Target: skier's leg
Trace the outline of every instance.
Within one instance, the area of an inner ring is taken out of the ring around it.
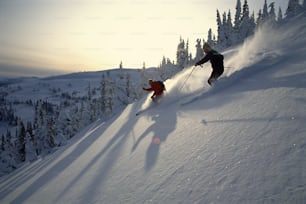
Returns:
[[[214,70],[211,74],[211,75],[208,80],[208,83],[211,87],[212,85],[217,79],[216,75],[217,75],[215,71]]]
[[[217,70],[213,70],[213,73],[212,71],[211,75],[208,80],[209,85],[211,85],[216,82],[219,77],[223,74],[224,70],[225,69],[215,69]]]

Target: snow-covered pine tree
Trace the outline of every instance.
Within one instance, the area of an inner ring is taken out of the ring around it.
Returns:
[[[304,0],[302,6],[302,11],[304,16],[306,16],[306,0]]]
[[[166,79],[170,78],[179,71],[178,69],[178,67],[174,62],[172,63],[170,59],[163,56],[163,58],[159,68],[159,73],[160,77],[162,80],[166,80]],[[142,85],[146,85],[147,83],[147,81],[143,81]],[[142,88],[141,86],[140,88],[141,92],[140,93],[143,93]],[[138,94],[138,92],[136,92],[136,95],[139,96],[142,94]],[[180,67],[179,67],[180,70],[182,68]]]
[[[240,33],[241,39],[243,40],[249,36],[254,33],[254,31],[252,27],[252,23],[251,19],[249,15],[249,8],[247,0],[244,1],[242,16],[241,20]]]
[[[35,134],[34,133],[34,127],[31,122],[32,121],[28,121],[27,124],[27,126],[26,131],[29,137],[30,137],[29,139],[32,143],[33,145],[34,150],[35,148],[35,154],[38,155],[37,144],[37,138]],[[26,144],[27,146],[27,143]]]
[[[16,146],[18,153],[18,161],[22,161],[21,162],[25,161],[25,153],[26,155],[25,146],[26,130],[24,124],[20,118],[19,120],[17,129],[16,140]]]
[[[95,107],[93,101],[92,94],[92,90],[90,82],[88,83],[87,98],[87,103],[88,107],[87,108],[89,113],[90,121],[93,122],[96,116],[95,114],[96,112]]]
[[[239,32],[240,25],[241,21],[241,1],[239,0],[237,0],[236,6],[236,10],[234,22],[234,30],[235,32]]]
[[[0,144],[1,142],[0,149],[0,164],[1,162],[3,165],[4,161],[3,163],[5,156],[6,158],[5,153],[6,155],[5,148],[5,144],[6,146],[5,141],[5,137],[3,133],[1,136],[1,139]]]
[[[227,16],[225,11],[222,16],[222,24],[224,32],[224,41],[225,39],[224,46],[225,48],[228,47],[229,41],[229,30],[227,24]]]
[[[45,122],[45,113],[42,106],[42,102],[40,99],[39,103],[39,107],[38,105],[39,109],[38,107],[39,115],[39,127],[38,125],[39,129],[41,126],[42,128]]]
[[[119,75],[120,79],[122,80],[124,76],[123,75],[123,65],[122,60],[119,65],[120,74]]]
[[[271,4],[270,2],[269,9],[270,7],[269,16],[269,20],[270,24],[275,25],[276,23],[276,17],[274,3],[273,1]]]
[[[282,22],[283,18],[283,13],[281,7],[279,7],[278,15],[277,18],[277,22],[280,23]]]
[[[303,8],[301,4],[300,6],[299,0],[289,0],[288,5],[286,12],[286,17],[287,19],[290,18],[294,17],[303,12]],[[305,4],[305,3],[306,2],[302,3]]]
[[[125,78],[126,80],[126,84],[125,88],[126,94],[126,102],[124,103],[128,104],[132,102],[133,100],[133,90],[131,81],[131,77],[129,73],[127,73]]]
[[[223,14],[222,24],[224,28],[225,45],[225,47],[230,47],[233,43],[232,44],[233,35],[232,37],[233,32],[233,28],[232,24],[231,15],[230,10],[227,15],[225,11]]]
[[[260,9],[258,13],[258,16],[256,20],[256,28],[260,27],[263,23],[262,10]]]
[[[163,77],[166,71],[166,59],[164,55],[162,59],[162,60],[158,68],[159,76],[160,74],[161,78]]]
[[[222,49],[226,47],[226,40],[224,26],[222,23],[220,15],[219,10],[217,10],[217,22],[218,30],[217,28],[218,36],[217,43],[218,49]]]
[[[186,46],[185,50],[187,58],[186,59],[184,63],[184,67],[188,66],[191,60],[189,52],[189,39],[187,39]]]
[[[231,12],[229,9],[227,16],[227,26],[228,42],[228,46],[232,46],[233,44],[233,32],[234,30],[232,22]]]
[[[30,133],[28,132],[26,132],[26,137],[25,142],[26,140],[25,149],[25,160],[28,161],[33,161],[37,159],[37,155],[36,148],[34,144],[34,142]]]
[[[2,143],[3,147],[2,148],[0,160],[2,165],[6,172],[10,172],[11,171],[17,167],[16,157],[15,150],[14,146],[11,140],[12,140],[11,132],[8,129],[6,135],[4,138],[2,136],[2,140],[4,140]]]
[[[197,39],[196,42],[197,42],[196,45],[196,52],[195,59],[193,59],[197,62],[201,59],[202,59],[204,55],[203,50],[201,43],[201,39]],[[211,29],[210,30],[211,32]]]
[[[106,83],[105,76],[103,73],[102,76],[100,84],[100,106],[102,114],[104,114],[106,111]]]
[[[113,98],[114,96],[114,85],[113,81],[110,81],[109,84],[110,84],[109,88],[108,92],[109,91],[108,95],[107,100],[108,114],[111,115],[112,115],[114,106]]]
[[[214,37],[212,33],[212,29],[210,28],[208,31],[207,43],[212,47],[215,47],[216,42],[215,41]],[[204,55],[203,52],[202,48],[201,51],[202,57]]]
[[[185,48],[185,42],[181,37],[180,39],[180,43],[178,44],[176,58],[177,56],[177,64],[181,69],[185,67],[184,66],[187,64],[188,58],[188,53],[186,49]]]
[[[1,153],[2,152],[4,151],[5,143],[5,138],[4,134],[2,134],[1,139],[1,144],[0,149],[1,147],[0,151],[0,155]],[[1,159],[1,155],[0,156],[0,161]]]
[[[255,33],[256,27],[255,16],[254,11],[250,17],[250,31],[251,31],[250,35],[253,35]]]
[[[268,9],[267,0],[265,0],[263,8],[262,17],[262,22],[265,22],[269,20],[269,16]]]
[[[47,135],[46,140],[48,147],[47,145],[47,149],[51,150],[52,148],[56,146],[55,137],[55,136],[54,119],[51,117],[50,116],[47,120]]]
[[[236,11],[234,20],[233,31],[231,36],[232,40],[232,44],[235,45],[241,42],[240,36],[239,31],[240,33],[241,17],[241,1],[239,0],[237,0],[236,7],[235,6]]]

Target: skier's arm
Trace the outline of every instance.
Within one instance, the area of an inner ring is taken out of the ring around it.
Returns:
[[[210,56],[210,54],[206,54],[206,56],[204,57],[194,65],[196,66],[206,63],[208,60],[209,62]]]
[[[143,88],[143,90],[148,91],[153,91],[153,88],[151,87],[149,88]]]

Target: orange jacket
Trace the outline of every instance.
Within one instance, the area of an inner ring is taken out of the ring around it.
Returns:
[[[143,88],[144,90],[149,91],[154,91],[154,95],[153,93],[154,97],[155,95],[157,96],[162,95],[164,90],[163,89],[163,88],[159,82],[155,81],[153,81],[150,85],[152,86],[149,88]]]

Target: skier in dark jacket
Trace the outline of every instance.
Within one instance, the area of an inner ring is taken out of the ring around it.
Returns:
[[[143,90],[148,91],[154,91],[153,95],[151,97],[152,100],[154,101],[160,97],[163,93],[164,89],[165,90],[164,86],[163,86],[161,81],[154,81],[151,79],[149,79],[148,82],[150,86],[149,88],[143,88]]]
[[[212,71],[211,75],[208,80],[209,85],[211,85],[223,74],[224,70],[224,66],[223,59],[224,59],[223,55],[212,49],[208,43],[205,43],[203,47],[203,49],[206,54],[202,59],[195,64],[195,66],[197,66],[205,63],[210,60],[213,71]]]

